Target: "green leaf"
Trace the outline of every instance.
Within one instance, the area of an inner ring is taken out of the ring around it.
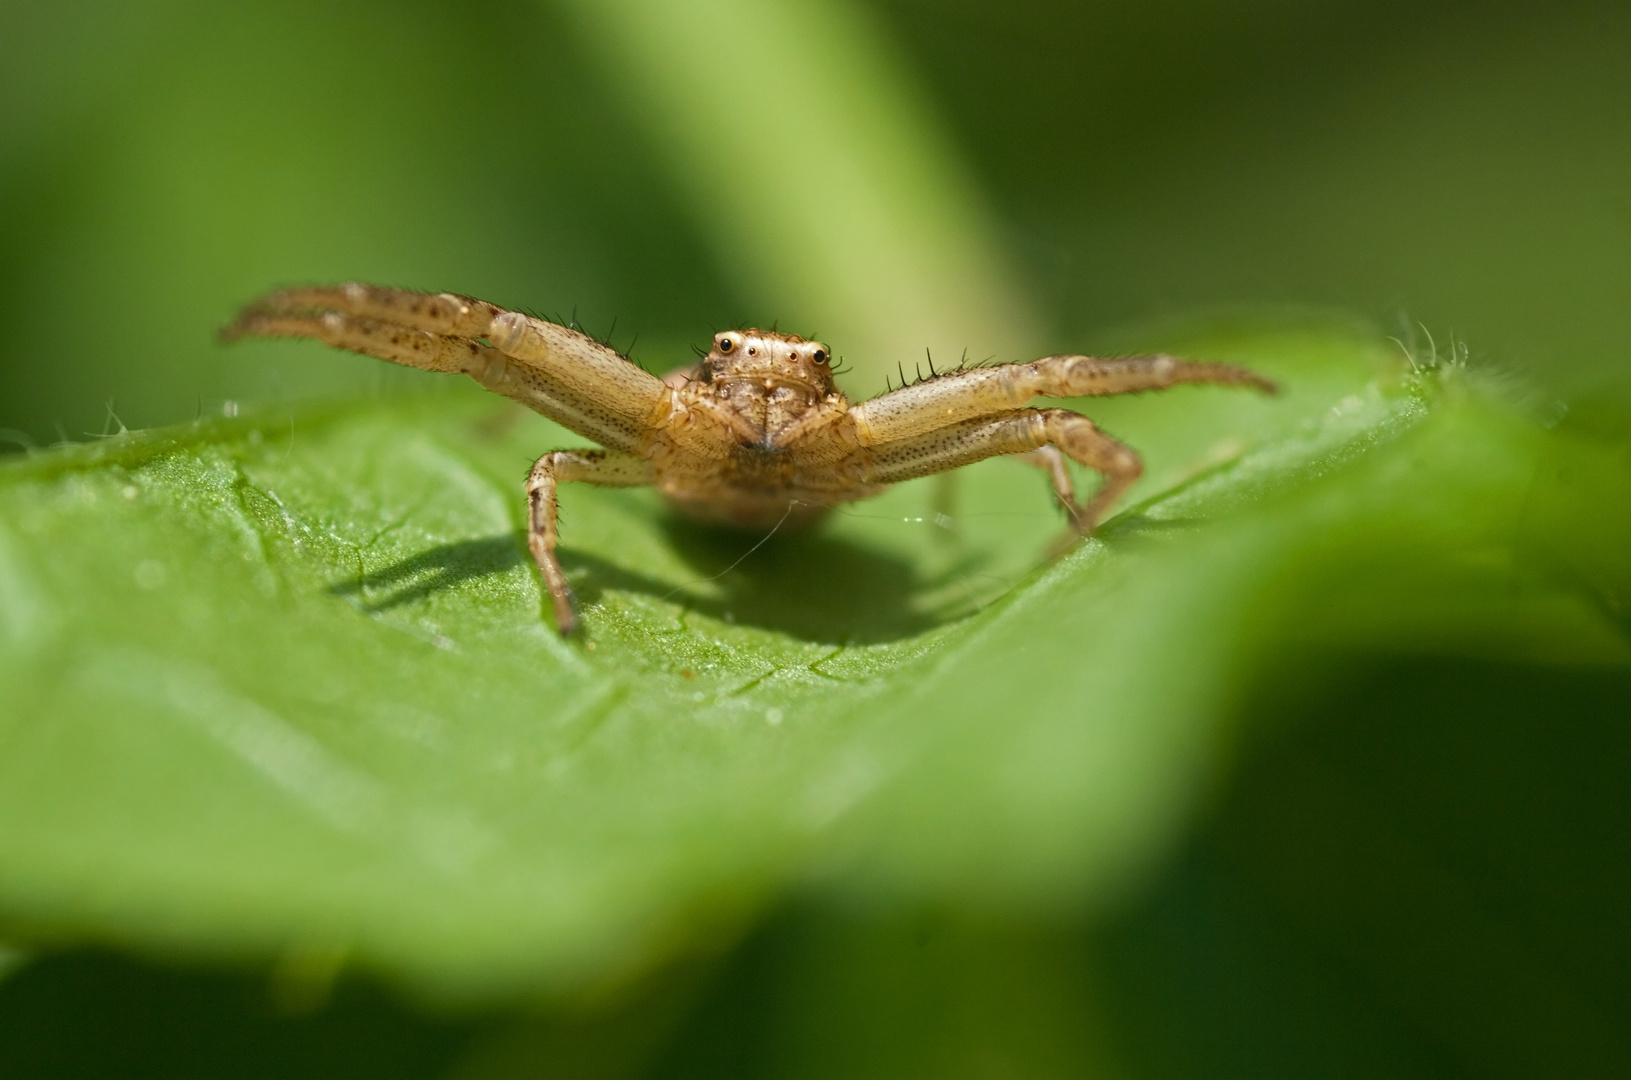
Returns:
[[[1038,475],[1003,460],[965,470],[954,531],[937,526],[930,485],[906,485],[800,536],[713,535],[669,519],[652,492],[572,488],[563,493],[563,560],[584,608],[584,634],[565,642],[550,627],[520,532],[520,482],[532,457],[573,437],[470,388],[132,434],[14,461],[0,470],[0,904],[17,938],[96,937],[173,953],[275,958],[295,972],[357,962],[443,996],[480,997],[605,984],[733,936],[776,892],[798,885],[929,904],[1078,906],[1120,895],[1172,841],[1225,756],[1241,687],[1309,654],[1361,644],[1545,653],[1562,662],[1625,664],[1631,653],[1613,609],[1626,552],[1584,508],[1628,487],[1624,461],[1546,431],[1478,391],[1460,369],[1414,373],[1391,345],[1330,326],[1215,325],[1154,343],[1258,367],[1288,387],[1277,399],[1201,387],[1091,404],[1092,414],[1147,455],[1148,476],[1103,534],[1050,566],[1043,559],[1062,524]],[[1597,463],[1551,499],[1534,500],[1536,469],[1560,452]]]

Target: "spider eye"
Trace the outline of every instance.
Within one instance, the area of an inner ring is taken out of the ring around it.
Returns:
[[[825,349],[816,349],[813,354],[814,361],[819,365],[824,365],[827,361],[828,357]]]
[[[729,337],[722,337],[718,342],[719,351],[723,354],[727,354],[731,352],[735,346],[734,340]]]

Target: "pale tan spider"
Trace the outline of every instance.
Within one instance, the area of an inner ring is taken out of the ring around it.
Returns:
[[[565,635],[577,627],[572,595],[555,552],[558,483],[581,482],[606,486],[654,486],[683,512],[697,518],[755,529],[809,523],[837,504],[875,495],[896,482],[934,474],[997,455],[1011,455],[1047,470],[1076,535],[1087,535],[1143,470],[1139,457],[1077,412],[1022,407],[1033,398],[1120,394],[1188,383],[1236,384],[1274,392],[1273,382],[1244,368],[1157,356],[1105,359],[1066,355],[942,374],[855,405],[835,386],[828,347],[793,335],[756,330],[718,332],[705,359],[660,379],[581,332],[467,297],[351,284],[277,291],[249,306],[222,336],[304,337],[409,366],[470,376],[605,448],[548,452],[535,463],[526,482],[529,547],[551,595],[557,627]],[[1103,475],[1104,481],[1084,506],[1077,503],[1064,456]]]

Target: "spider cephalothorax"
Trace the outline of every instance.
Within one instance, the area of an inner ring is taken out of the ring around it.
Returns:
[[[306,337],[414,367],[465,374],[600,444],[601,450],[552,452],[539,459],[528,476],[529,546],[550,592],[558,629],[567,634],[577,625],[571,593],[556,554],[556,486],[575,481],[608,486],[653,486],[690,516],[749,528],[811,522],[835,505],[876,494],[896,482],[952,469],[990,456],[1009,455],[1046,469],[1077,535],[1088,534],[1142,470],[1138,456],[1073,410],[1025,408],[1035,396],[1062,398],[1165,388],[1180,383],[1235,384],[1272,392],[1272,382],[1243,368],[1159,356],[1107,359],[1070,355],[955,372],[854,404],[835,386],[827,346],[792,335],[752,329],[721,332],[704,360],[660,379],[578,331],[466,297],[351,284],[275,292],[248,308],[223,333],[229,338],[247,335]],[[1102,474],[1105,480],[1085,505],[1077,504],[1066,458]]]

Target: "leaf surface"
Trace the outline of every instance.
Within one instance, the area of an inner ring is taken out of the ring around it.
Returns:
[[[965,470],[949,530],[929,484],[904,485],[801,536],[715,535],[669,519],[652,492],[574,488],[563,493],[563,560],[584,608],[584,634],[565,642],[550,627],[521,533],[520,481],[534,455],[575,438],[466,388],[140,433],[15,460],[0,473],[0,905],[18,936],[92,936],[192,955],[342,955],[441,995],[482,996],[601,983],[731,935],[773,894],[796,883],[936,903],[1076,905],[1119,893],[1171,842],[1223,759],[1241,686],[1314,649],[1387,637],[1494,651],[1541,639],[1566,662],[1625,663],[1623,631],[1582,593],[1519,573],[1541,430],[1446,378],[1413,376],[1389,345],[1328,327],[1217,327],[1160,345],[1259,367],[1289,388],[1274,400],[1202,387],[1091,404],[1088,411],[1147,455],[1148,475],[1103,534],[1050,565],[1043,556],[1062,525],[1039,474],[1002,460]],[[1600,569],[1615,547],[1576,543]],[[1548,532],[1576,513],[1554,499]]]

